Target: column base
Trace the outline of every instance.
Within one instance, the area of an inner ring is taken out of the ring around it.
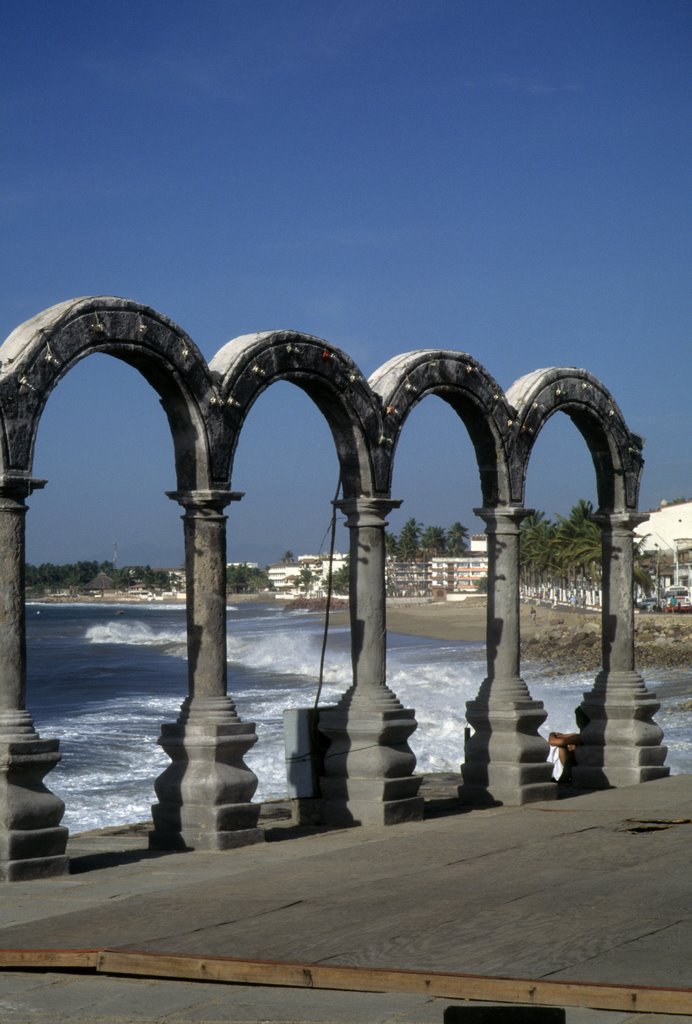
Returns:
[[[159,802],[151,807],[154,827],[149,840],[150,848],[175,850],[188,849],[223,850],[264,840],[264,833],[257,825],[262,805],[250,802],[257,786],[257,778],[244,762],[243,756],[257,740],[253,723],[241,723],[227,698],[185,702],[181,718],[176,724],[164,724],[159,742],[173,762],[154,783]]]
[[[670,776],[670,771],[669,767],[650,768],[624,768],[618,769],[611,766],[591,769],[575,767],[572,771],[572,788],[580,790],[596,790],[626,787],[656,780]]]
[[[231,826],[229,830],[213,827],[179,826],[172,822],[170,828],[160,814],[156,814],[157,806],[153,808],[155,823],[154,832],[149,834],[149,850],[229,850],[264,842],[264,829],[255,827],[243,827],[244,822],[250,822],[258,819],[257,804],[248,804],[244,806],[234,806],[221,808],[227,820],[229,811],[236,815],[226,822]]]
[[[392,825],[410,821],[422,821],[424,814],[424,799],[416,795],[422,780],[416,777],[407,777],[402,779],[373,780],[355,779],[331,779],[325,778],[321,779],[322,798],[320,802],[320,820],[326,824],[349,825],[363,824],[368,825]]]
[[[662,745],[651,747],[637,747],[619,746],[609,741],[605,746],[587,745],[577,748],[576,755],[577,763],[572,769],[572,785],[576,788],[602,789],[633,785],[668,777],[671,769],[663,764],[668,749]]]
[[[319,713],[319,731],[332,740],[324,758],[325,773],[320,779],[319,813],[322,823],[340,825],[357,824],[388,825],[423,820],[424,802],[418,794],[422,779],[413,775],[416,759],[406,741],[417,726],[413,710],[393,706],[391,710],[381,710],[366,703],[353,701],[350,706],[325,709]]]
[[[495,765],[485,780],[477,783],[464,781],[458,788],[458,799],[463,806],[520,806],[534,802],[553,800],[557,799],[557,788],[553,780],[545,781],[545,773],[541,773],[541,778],[537,781],[530,781],[524,776],[517,777],[513,771],[514,765]],[[465,780],[467,775],[465,765],[462,769]],[[552,765],[548,766],[552,773]]]
[[[465,743],[465,760],[461,767],[462,783],[458,789],[459,800],[463,805],[480,806],[498,805],[517,806],[532,802],[557,799],[557,791],[552,779],[553,765],[547,760],[549,749],[547,741],[537,732],[547,716],[542,702],[530,700],[512,701],[475,700],[467,703],[467,719],[475,730]]]
[[[65,875],[69,870],[69,859],[66,855],[68,828],[59,825],[65,810],[64,803],[43,784],[43,777],[60,761],[59,740],[41,740],[35,732],[32,739],[0,740],[0,821],[5,826],[0,829],[0,881],[22,881]]]
[[[62,827],[53,829],[37,830],[29,834],[20,832],[6,833],[0,843],[0,882],[26,881],[58,877],[69,874],[69,858],[63,851],[51,856],[48,850],[65,851],[69,829]],[[32,847],[41,855],[34,857],[28,855]],[[19,856],[15,859],[12,855],[12,848],[16,845]]]
[[[581,745],[576,748],[576,764],[572,770],[572,783],[575,788],[604,789],[632,785],[667,777],[671,770],[664,764],[668,748],[661,743],[663,732],[652,718],[660,706],[655,693],[647,690],[643,680],[637,672],[601,672],[597,677],[593,690],[585,695],[580,708],[588,720],[581,732]]]

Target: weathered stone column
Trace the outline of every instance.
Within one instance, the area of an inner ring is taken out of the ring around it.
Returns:
[[[319,730],[331,741],[324,760],[324,776],[320,779],[323,821],[337,823],[368,823],[391,824],[407,820],[419,820],[423,813],[423,800],[417,795],[421,780],[413,776],[416,760],[407,740],[417,727],[414,711],[403,706],[386,684],[386,637],[385,530],[387,513],[400,505],[399,501],[374,498],[360,498],[341,501],[337,505],[345,512],[350,533],[350,610],[353,683],[336,706],[319,711]]]
[[[660,706],[655,693],[648,691],[635,666],[634,643],[633,554],[633,529],[647,518],[646,514],[628,513],[594,515],[602,531],[602,668],[591,691],[585,694],[581,709],[589,722],[581,730],[582,745],[576,748],[577,764],[572,772],[573,787],[582,788],[606,788],[635,784],[667,776],[670,770],[664,765],[667,748],[661,744],[663,733],[652,717]]]
[[[487,676],[474,700],[467,702],[467,719],[474,731],[467,741],[459,797],[462,803],[479,804],[496,803],[519,805],[527,802],[556,798],[556,789],[551,779],[553,766],[547,762],[548,744],[537,732],[547,716],[542,702],[533,700],[520,674],[519,555],[521,521],[531,510],[513,507],[474,510],[485,521],[488,544],[487,646]]]
[[[229,502],[240,499],[242,494],[224,490],[172,492],[168,495],[184,508],[189,693],[176,724],[163,724],[159,742],[173,762],[154,783],[159,802],[151,808],[155,827],[149,842],[156,848],[224,849],[261,841],[265,834],[257,827],[260,805],[251,802],[258,780],[242,759],[257,740],[254,723],[242,723],[227,693],[226,584],[226,517],[222,511]]]
[[[14,881],[60,875],[68,872],[68,859],[65,854],[69,830],[59,825],[64,813],[64,803],[46,788],[42,780],[60,759],[58,739],[42,740],[35,730],[31,716],[26,708],[25,573],[25,534],[26,498],[33,490],[44,486],[44,482],[21,477],[0,476],[0,881]]]

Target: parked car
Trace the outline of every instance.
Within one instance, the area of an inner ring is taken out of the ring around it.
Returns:
[[[642,612],[655,612],[660,611],[660,604],[656,598],[646,598],[639,601],[637,605],[638,609]]]

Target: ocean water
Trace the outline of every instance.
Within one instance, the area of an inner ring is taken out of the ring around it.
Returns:
[[[67,803],[64,823],[74,832],[148,819],[155,798],[153,782],[170,761],[157,744],[161,723],[175,721],[187,691],[187,676],[184,608],[159,603],[143,605],[90,604],[27,606],[28,689],[27,704],[41,737],[61,739],[62,762],[46,777],[46,784]],[[229,691],[243,720],[256,722],[258,741],[245,760],[260,779],[255,800],[281,798],[286,792],[282,715],[284,709],[314,705],[322,635],[322,616],[292,610],[273,604],[244,604],[228,610]],[[485,674],[485,645],[388,634],[388,683],[406,707],[415,707],[418,727],[410,742],[416,754],[419,772],[459,771],[463,755],[466,701],[474,697]],[[683,697],[672,692],[676,679],[647,677],[647,684],[663,701],[656,718],[664,730],[671,772],[692,772],[692,713],[678,710]],[[542,731],[571,729],[574,723],[574,709],[594,683],[591,675],[571,675],[553,678],[523,670],[533,697],[543,701],[549,716]],[[349,631],[344,628],[331,628],[320,704],[334,703],[350,682]]]

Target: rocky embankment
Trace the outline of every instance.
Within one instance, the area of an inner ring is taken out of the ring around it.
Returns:
[[[538,608],[535,623],[522,610],[522,658],[528,662],[538,662],[561,671],[594,671],[601,665],[601,623],[599,614],[564,611]],[[692,614],[659,614],[637,613],[635,617],[635,640],[637,667],[692,671]]]
[[[287,610],[309,611],[324,612],[327,606],[327,602],[326,598],[317,598],[299,597],[286,602],[285,606]],[[330,603],[330,607],[335,610],[348,609],[349,599],[333,596]]]

